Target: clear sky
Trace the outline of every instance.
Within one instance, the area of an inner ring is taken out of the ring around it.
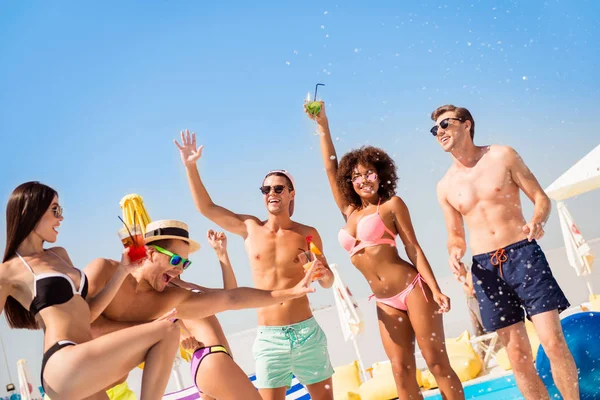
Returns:
[[[338,154],[367,143],[382,147],[394,157],[399,169],[398,193],[409,205],[417,235],[438,277],[447,275],[444,219],[435,199],[435,185],[450,164],[450,157],[442,152],[430,134],[429,112],[441,104],[452,103],[469,108],[476,119],[476,144],[501,143],[515,147],[545,187],[600,142],[596,124],[600,84],[597,22],[600,3],[593,1],[516,1],[338,2],[325,0],[320,2],[118,2],[3,2],[0,8],[0,134],[3,140],[0,161],[0,200],[3,205],[17,184],[37,179],[57,189],[66,213],[57,245],[64,246],[80,268],[96,257],[118,257],[121,250],[117,235],[120,198],[127,193],[140,193],[153,219],[173,218],[188,222],[193,235],[204,245],[183,277],[203,285],[221,285],[217,259],[204,241],[206,230],[216,227],[195,211],[177,151],[172,142],[182,128],[194,130],[205,149],[198,167],[215,202],[238,212],[266,215],[258,187],[267,170],[284,167],[294,174],[297,185],[296,220],[318,227],[328,259],[341,265],[345,279],[358,298],[371,294],[366,283],[335,239],[343,221],[331,197],[320,158],[314,124],[303,115],[302,101],[318,81],[327,85],[318,90],[326,102]],[[17,358],[26,358],[36,378],[42,353],[42,334],[9,330],[3,317],[0,326],[15,381]],[[572,213],[585,237],[600,237],[597,210],[600,194],[590,193],[568,202]],[[240,285],[252,285],[242,239],[230,236],[230,252]],[[249,328],[255,325],[254,311],[226,312],[219,317],[228,333]],[[548,249],[562,244],[555,208],[541,244]],[[316,308],[334,303],[331,293],[321,289],[311,297]],[[5,243],[5,220],[1,220],[0,243]],[[1,368],[0,383],[6,382],[6,371]]]

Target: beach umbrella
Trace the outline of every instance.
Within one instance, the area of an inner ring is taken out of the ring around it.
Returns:
[[[37,388],[33,386],[30,382],[27,369],[27,365],[26,360],[22,359],[17,361],[17,365],[19,385],[19,389],[21,396],[21,400],[41,400],[42,397]]]
[[[594,259],[591,249],[582,236],[564,202],[568,199],[593,190],[600,188],[600,144],[571,167],[544,190],[548,196],[557,202],[557,208],[559,215],[561,227],[569,264],[575,269],[578,276],[583,276],[586,281],[589,292],[593,296],[593,291],[589,277]]]
[[[368,377],[359,351],[357,341],[358,335],[364,331],[364,321],[358,305],[354,299],[352,294],[348,286],[344,284],[336,264],[330,264],[329,266],[334,276],[333,291],[335,301],[345,342],[352,341],[356,353],[357,359],[363,378],[363,382],[367,381]]]
[[[593,190],[600,188],[600,145],[597,145],[596,147],[572,166],[544,190],[551,199],[558,201],[562,201]]]
[[[588,289],[591,295],[594,294],[589,277],[591,273],[594,257],[589,246],[581,234],[564,202],[558,202],[557,207],[562,231],[565,242],[565,246],[569,263],[575,269],[578,276],[583,276],[586,281]]]

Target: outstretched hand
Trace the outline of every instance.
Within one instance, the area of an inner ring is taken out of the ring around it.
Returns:
[[[197,147],[196,136],[195,131],[190,135],[190,131],[186,129],[185,132],[181,130],[181,136],[182,144],[180,145],[177,140],[174,140],[175,145],[176,145],[180,152],[181,159],[183,163],[186,167],[195,165],[197,161],[200,157],[203,149],[203,145]]]
[[[305,274],[302,280],[295,286],[291,290],[291,291],[295,298],[301,297],[309,293],[312,293],[316,291],[316,289],[311,287],[311,284],[314,276],[317,269],[317,263],[313,263],[311,267]]]

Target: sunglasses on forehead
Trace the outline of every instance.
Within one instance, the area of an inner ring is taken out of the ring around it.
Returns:
[[[449,117],[451,118],[446,118],[441,121],[440,120],[439,127],[443,129],[447,129],[449,125],[449,121],[452,120],[456,120],[462,122],[466,121],[465,120],[461,118],[457,118]],[[437,136],[438,130],[438,126],[437,124],[429,130],[431,132],[433,136]]]
[[[170,260],[170,264],[174,266],[178,266],[179,264],[183,263],[183,270],[185,270],[191,265],[192,261],[191,261],[160,247],[161,246],[154,245],[150,245],[154,248],[159,252],[163,254],[171,257]]]
[[[266,195],[270,193],[272,189],[276,194],[281,194],[287,186],[283,185],[273,185],[275,186],[268,185],[264,185],[259,188],[262,193],[262,194]]]

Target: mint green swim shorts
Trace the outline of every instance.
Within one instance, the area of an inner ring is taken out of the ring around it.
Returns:
[[[312,317],[304,321],[286,326],[258,326],[257,335],[252,349],[256,364],[256,376],[255,387],[264,389],[284,387],[290,387],[294,374],[303,385],[309,385],[323,381],[331,377],[334,371],[330,361],[327,346],[327,340],[325,334],[315,319]]]

